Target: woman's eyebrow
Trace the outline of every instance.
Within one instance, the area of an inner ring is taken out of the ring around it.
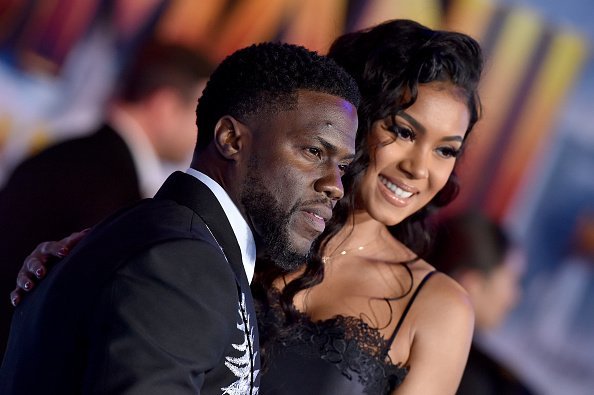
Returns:
[[[402,110],[395,115],[399,116],[408,121],[416,130],[421,132],[426,133],[426,128],[413,117],[409,114]],[[463,136],[455,135],[447,136],[442,139],[444,141],[448,141],[463,142],[464,140]]]
[[[401,110],[395,115],[403,118],[413,125],[412,126],[418,131],[425,132],[427,132],[426,131],[425,127],[421,124],[413,117],[409,114],[407,113],[403,110]]]

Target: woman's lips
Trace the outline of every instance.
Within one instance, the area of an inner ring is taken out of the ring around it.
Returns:
[[[378,179],[379,189],[383,196],[392,204],[398,207],[404,207],[410,203],[410,198],[417,193],[412,187],[406,186],[400,183],[394,182],[394,180],[389,179],[383,175],[379,175]]]

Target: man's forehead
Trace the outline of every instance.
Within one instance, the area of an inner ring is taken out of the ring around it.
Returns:
[[[253,115],[248,123],[261,133],[267,134],[271,133],[277,136],[284,135],[298,137],[319,138],[335,146],[350,146],[354,147],[357,124],[356,108],[342,97],[324,92],[305,90],[299,90],[295,101],[290,105],[270,111],[264,111]]]

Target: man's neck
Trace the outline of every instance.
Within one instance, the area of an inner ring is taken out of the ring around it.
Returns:
[[[240,211],[243,217],[245,218],[245,214],[239,198],[239,185],[234,185],[233,181],[234,177],[231,173],[230,166],[228,162],[221,159],[219,156],[215,155],[207,148],[198,154],[195,153],[192,161],[190,167],[206,175],[219,184],[225,191]]]

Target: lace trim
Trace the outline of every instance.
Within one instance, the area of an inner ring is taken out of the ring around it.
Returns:
[[[276,347],[290,347],[302,355],[322,359],[332,364],[346,377],[351,380],[356,377],[364,387],[366,394],[385,394],[390,392],[402,382],[408,372],[408,368],[399,363],[394,365],[388,355],[382,355],[389,345],[378,330],[370,326],[358,317],[338,315],[332,318],[314,322],[306,314],[300,313],[298,322],[281,330],[274,342]],[[266,320],[274,320],[276,325],[281,325],[283,321],[283,315],[278,302],[279,292],[274,292],[275,300],[271,301],[271,314],[266,314]],[[303,347],[307,343],[312,347]],[[273,324],[267,321],[266,326]]]

